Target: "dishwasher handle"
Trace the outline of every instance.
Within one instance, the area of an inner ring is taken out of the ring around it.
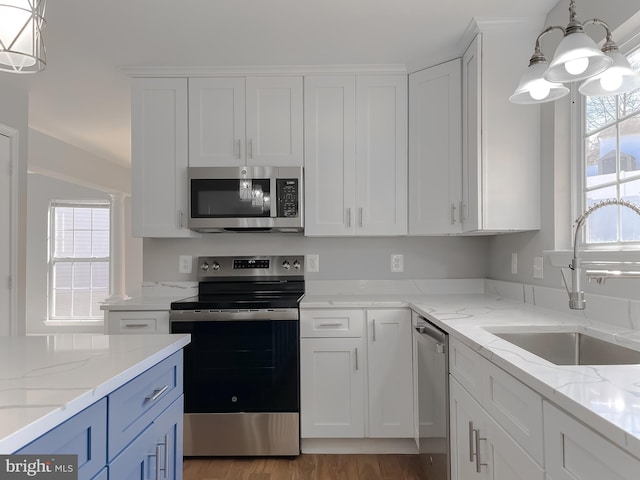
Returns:
[[[447,334],[443,332],[432,324],[427,320],[423,317],[419,316],[418,319],[421,320],[415,327],[415,330],[419,333],[430,337],[438,342],[442,343],[446,343],[447,338]]]

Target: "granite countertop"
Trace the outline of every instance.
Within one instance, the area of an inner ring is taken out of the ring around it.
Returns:
[[[0,337],[0,454],[7,454],[15,451],[66,420],[188,344],[190,340],[189,335],[115,335],[62,334],[45,336]]]

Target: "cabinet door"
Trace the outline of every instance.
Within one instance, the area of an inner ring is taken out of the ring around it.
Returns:
[[[187,166],[187,79],[177,78],[134,78],[132,89],[132,223],[133,235],[137,237],[188,237],[197,235],[186,227],[188,211]]]
[[[568,415],[544,401],[544,437],[545,459],[548,478],[555,480],[625,480],[637,478],[640,470],[640,461],[627,453]]]
[[[245,133],[245,78],[191,78],[189,82],[189,166],[241,166],[245,164],[246,156]]]
[[[184,397],[180,396],[177,400],[158,417],[154,421],[154,426],[156,438],[156,453],[155,460],[156,480],[179,480],[182,478],[183,462],[183,425]]]
[[[461,93],[461,61],[457,59],[410,75],[409,80],[409,235],[431,235],[460,233],[462,229],[460,219],[461,190],[462,186]]]
[[[306,438],[364,438],[365,404],[365,382],[364,377],[366,369],[363,340],[358,338],[302,338],[301,346],[301,437]]]
[[[451,466],[452,480],[472,480],[491,479],[487,466],[481,465],[486,457],[487,450],[486,440],[480,440],[482,434],[486,436],[486,427],[482,410],[480,406],[451,375],[450,378],[450,404]],[[476,459],[479,452],[480,460]],[[475,464],[478,460],[480,465]]]
[[[413,390],[412,365],[412,336],[410,311],[406,309],[400,310],[367,310],[368,336],[369,421],[370,437],[403,438],[413,438],[414,432]]]
[[[246,77],[246,121],[247,165],[295,166],[303,166],[303,82],[302,77]]]
[[[482,101],[481,87],[482,67],[481,61],[482,43],[482,34],[478,34],[463,55],[462,64],[462,116],[463,120],[462,167],[462,213],[463,231],[470,231],[482,229],[482,195],[481,184],[482,140],[481,123]]]
[[[355,76],[310,76],[305,79],[305,235],[353,235],[355,230]]]
[[[408,164],[407,149],[408,125],[407,100],[407,75],[377,75],[375,76],[358,76],[356,88],[356,149],[357,153],[356,168],[356,216],[357,234],[362,236],[377,235],[407,235],[407,202],[408,198],[407,177]]]
[[[156,446],[153,426],[150,425],[109,464],[109,478],[121,480],[158,480],[155,475],[155,466]]]

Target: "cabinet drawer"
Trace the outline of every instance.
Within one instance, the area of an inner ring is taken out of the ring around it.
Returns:
[[[140,334],[169,333],[169,311],[113,311],[107,313],[107,326],[108,334]]]
[[[102,399],[74,416],[68,420],[24,447],[16,453],[25,454],[78,454],[78,468],[79,478],[91,478],[103,468],[106,463],[107,437],[107,399]]]
[[[638,473],[640,469],[640,461],[612,443],[602,437],[572,417],[544,401],[544,435],[545,465],[548,478],[555,480],[626,480],[638,478]]]
[[[300,327],[301,337],[362,337],[364,330],[364,310],[347,310],[321,309],[319,310],[301,310],[300,315]]]
[[[456,339],[450,338],[449,368],[450,372],[458,381],[476,400],[481,401],[482,397],[482,358],[479,354]]]
[[[182,394],[183,388],[183,362],[182,351],[179,351],[138,376],[109,395],[108,411],[109,415],[109,441],[108,456],[110,461],[145,428],[157,416]]]
[[[483,358],[483,378],[482,382],[483,390],[482,404],[491,416],[499,423],[501,427],[519,443],[529,455],[541,465],[544,463],[543,454],[542,397],[515,378]]]

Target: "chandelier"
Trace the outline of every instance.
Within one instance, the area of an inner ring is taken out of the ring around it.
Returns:
[[[0,0],[0,71],[6,71],[14,73],[34,73],[43,70],[46,65],[46,53],[43,39],[42,31],[46,24],[44,17],[45,5],[45,0]]]
[[[512,103],[531,104],[553,101],[568,94],[569,90],[563,83],[583,82],[578,89],[581,94],[591,96],[607,96],[627,93],[640,87],[640,75],[633,70],[625,56],[620,53],[618,46],[612,39],[611,31],[605,22],[596,18],[581,22],[576,19],[575,0],[571,0],[569,8],[570,20],[566,27],[551,26],[542,31],[536,39],[534,53],[530,59],[529,65],[513,95],[509,99]],[[554,30],[561,30],[564,36],[557,48],[552,62],[549,66],[540,46],[541,37]],[[586,24],[595,24],[603,27],[606,32],[606,41],[600,50],[593,40],[583,31]]]

